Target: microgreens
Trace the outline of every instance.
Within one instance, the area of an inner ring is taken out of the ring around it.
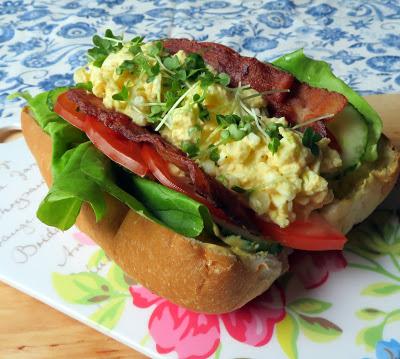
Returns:
[[[129,97],[129,93],[128,89],[124,84],[120,92],[113,95],[112,98],[113,100],[122,101],[127,101]]]
[[[213,145],[210,145],[208,148],[209,153],[209,157],[213,162],[217,163],[220,158],[220,154],[218,149],[217,146]]]
[[[152,105],[150,109],[150,115],[148,116],[148,120],[153,123],[154,123],[158,122],[163,112],[163,107],[160,105]]]
[[[268,148],[273,154],[277,152],[280,145],[280,141],[277,137],[273,137],[270,140],[269,144],[268,142]]]
[[[233,186],[231,189],[236,192],[242,194],[246,193],[247,191],[248,190],[241,188],[243,187],[237,186]]]
[[[194,157],[198,155],[199,151],[199,147],[195,144],[189,141],[183,141],[181,144],[181,149],[188,154],[189,157]]]
[[[152,43],[151,46],[148,47],[147,52],[150,57],[153,57],[160,56],[163,50],[163,45],[161,41],[156,41]]]
[[[98,35],[93,35],[92,42],[96,46],[88,50],[88,55],[89,59],[93,64],[93,65],[100,68],[104,61],[110,53],[119,51],[123,46],[123,42],[122,44],[123,36],[115,36],[110,29],[107,29],[103,38]]]
[[[86,82],[77,83],[75,86],[76,88],[83,89],[89,92],[92,92],[93,87],[93,83],[90,81]]]
[[[137,65],[134,60],[125,60],[116,70],[116,74],[119,75],[126,71],[127,72],[132,74],[136,72],[138,68]]]
[[[181,65],[179,60],[177,56],[168,56],[163,59],[163,63],[165,67],[169,70],[173,71],[178,69]]]
[[[204,92],[202,96],[196,93],[197,94],[193,95],[193,101],[197,104],[199,111],[199,119],[202,121],[207,121],[210,119],[210,115],[208,110],[207,109],[202,103],[204,100]]]
[[[220,135],[222,142],[227,142],[225,141],[231,140],[238,141],[242,139],[249,133],[253,130],[251,124],[252,119],[248,116],[243,116],[241,117],[235,114],[223,115],[219,114],[216,116],[216,120],[219,126],[222,130]]]
[[[276,153],[280,145],[280,141],[282,138],[282,136],[279,131],[279,127],[285,127],[281,124],[272,122],[272,123],[267,124],[265,131],[268,135],[270,138],[270,142],[269,140],[268,147],[269,149],[273,154]]]
[[[139,54],[137,53],[142,52],[141,47],[143,44],[144,37],[137,36],[130,41],[129,52],[134,55]]]
[[[319,148],[317,144],[322,138],[322,136],[314,131],[311,127],[307,127],[303,134],[302,143],[304,146],[309,148],[314,156],[318,156],[319,154]]]

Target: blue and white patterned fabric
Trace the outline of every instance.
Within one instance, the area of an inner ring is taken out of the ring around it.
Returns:
[[[125,0],[68,1],[8,0],[0,2],[0,106],[1,126],[18,122],[22,100],[7,101],[7,95],[16,91],[28,90],[33,93],[72,84],[72,71],[86,63],[85,52],[91,45],[91,38],[96,33],[104,33],[105,29],[112,28],[115,33],[124,33],[127,38],[142,34],[147,39],[170,37],[187,37],[199,40],[215,41],[228,45],[246,55],[255,56],[262,60],[269,61],[285,53],[304,47],[307,54],[330,62],[335,72],[351,86],[363,94],[395,92],[400,92],[400,0],[346,0],[328,1],[308,0],[234,1],[164,0],[131,1]]]

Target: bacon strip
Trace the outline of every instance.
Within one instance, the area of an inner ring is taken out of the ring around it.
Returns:
[[[198,165],[183,152],[165,140],[157,133],[145,127],[142,127],[134,123],[130,117],[116,111],[105,108],[101,99],[80,89],[72,89],[67,92],[68,99],[75,103],[81,112],[96,118],[109,128],[113,130],[115,133],[137,143],[148,143],[152,145],[164,160],[177,166],[187,174],[193,186],[193,191],[202,196],[214,206],[223,210],[226,215],[238,224],[243,226],[253,233],[259,232],[254,220],[256,213],[251,209],[247,205],[237,193],[229,189],[224,186],[214,178],[205,173]]]
[[[182,50],[188,53],[199,53],[207,63],[219,72],[226,72],[231,78],[230,86],[235,87],[239,84],[248,84],[259,93],[274,89],[290,89],[290,93],[278,93],[266,96],[268,113],[273,116],[284,116],[290,123],[301,123],[312,118],[328,114],[336,114],[343,110],[348,100],[341,94],[318,88],[313,88],[306,84],[301,83],[290,74],[277,68],[270,64],[262,62],[254,58],[241,56],[235,51],[223,45],[209,42],[201,42],[185,39],[167,39],[163,41],[165,47],[171,54]],[[327,136],[325,124],[321,121],[311,126],[323,136]]]

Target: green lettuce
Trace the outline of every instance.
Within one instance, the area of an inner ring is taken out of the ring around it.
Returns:
[[[53,112],[54,101],[65,88],[42,93],[34,97],[24,96],[37,122],[43,130],[51,136],[53,149],[52,164],[52,171],[53,183],[47,195],[41,203],[37,212],[37,216],[43,223],[64,230],[68,229],[74,224],[84,202],[89,203],[95,214],[97,222],[106,215],[106,205],[103,193],[108,193],[124,203],[130,208],[146,218],[188,237],[197,237],[205,230],[211,227],[211,217],[207,208],[184,195],[168,189],[154,182],[142,179],[130,173],[125,173],[124,177],[128,178],[125,183],[120,185],[117,178],[122,170],[93,146],[84,133],[71,125]]]
[[[366,149],[362,159],[368,161],[375,161],[378,155],[377,150],[377,144],[382,132],[382,122],[379,116],[376,112],[367,102],[367,101],[358,94],[342,81],[333,74],[328,63],[311,59],[304,54],[303,49],[298,50],[283,56],[273,62],[274,65],[294,75],[298,80],[306,83],[314,87],[322,88],[340,93],[348,99],[349,103],[353,105],[363,117],[368,126],[368,139]]]

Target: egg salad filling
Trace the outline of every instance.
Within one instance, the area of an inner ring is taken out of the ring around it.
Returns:
[[[170,142],[184,151],[208,174],[215,177],[227,187],[241,194],[255,212],[282,227],[286,227],[297,218],[306,218],[308,214],[333,200],[333,194],[324,175],[335,173],[343,165],[339,153],[328,146],[329,139],[321,137],[310,128],[289,127],[285,118],[272,118],[268,116],[264,97],[248,86],[239,84],[237,88],[228,87],[230,80],[227,74],[217,72],[205,64],[201,56],[196,54],[185,54],[182,50],[172,56],[164,50],[161,42],[144,43],[142,38],[138,37],[126,43],[111,33],[106,39],[98,38],[95,43],[97,51],[89,51],[89,62],[87,66],[76,71],[74,78],[77,83],[93,92],[95,96],[102,98],[105,106],[126,114],[139,126],[151,126]],[[180,175],[180,169],[171,168],[175,175]]]

